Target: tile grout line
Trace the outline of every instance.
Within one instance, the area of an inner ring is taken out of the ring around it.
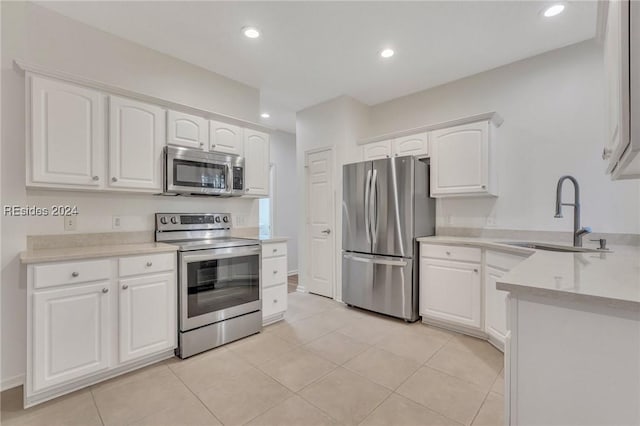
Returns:
[[[476,419],[478,415],[485,403],[490,393],[490,392],[491,391],[487,392],[482,402],[478,408],[470,423],[470,426],[472,426]]]
[[[99,417],[100,421],[103,426],[107,426],[106,425],[102,416],[102,414],[95,399],[95,396],[92,389],[90,387],[89,392],[91,394],[92,400],[93,402]]]
[[[211,410],[193,390],[168,366],[167,365],[168,370],[180,381],[191,394],[195,396],[195,397],[204,407],[221,425],[225,425],[224,424]]]

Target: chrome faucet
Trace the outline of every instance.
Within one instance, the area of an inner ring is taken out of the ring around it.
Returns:
[[[574,206],[574,226],[573,243],[574,247],[582,247],[582,239],[584,235],[591,233],[591,227],[580,228],[580,204],[579,185],[577,181],[573,176],[565,175],[558,180],[556,194],[556,205],[555,218],[562,218],[562,206]],[[562,203],[562,186],[565,180],[569,179],[573,183],[574,189],[574,203]]]

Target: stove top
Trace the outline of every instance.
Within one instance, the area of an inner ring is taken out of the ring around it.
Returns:
[[[259,245],[259,241],[250,239],[226,237],[219,237],[215,238],[198,240],[190,240],[168,241],[169,244],[173,244],[178,246],[180,251],[188,251],[212,249],[236,247]]]
[[[213,249],[248,246],[259,245],[259,241],[254,239],[231,237],[231,215],[227,213],[156,213],[156,241],[177,245],[180,251],[187,251]]]

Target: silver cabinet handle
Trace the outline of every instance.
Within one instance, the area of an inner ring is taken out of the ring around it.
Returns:
[[[251,189],[247,188],[246,187],[245,192],[249,192],[249,190]]]
[[[320,232],[328,235],[332,232],[331,231],[330,229],[326,229],[324,230],[323,230]]]
[[[451,252],[450,251],[446,251],[446,255],[449,255],[447,256],[451,255]]]
[[[99,177],[98,176],[94,176],[93,175],[92,180],[97,181],[99,180]]]
[[[118,180],[118,178],[116,177],[112,177],[112,182],[117,182]]]
[[[147,267],[151,267],[152,266],[152,262],[147,262],[146,265]]]
[[[273,303],[278,303],[278,301],[279,300],[275,299],[274,298]]]
[[[102,293],[108,293],[109,291],[109,289],[107,288],[103,288],[102,291]]]
[[[475,267],[473,270],[474,273],[477,273],[478,271],[477,267],[476,269]]]
[[[275,270],[274,269],[273,274],[277,274],[277,272],[279,271]]]
[[[74,277],[78,277],[79,275],[79,273],[77,272],[72,272],[71,276]]]
[[[273,249],[273,253],[276,253],[278,250],[279,249],[275,248]]]
[[[130,287],[126,284],[123,284],[122,287],[123,290],[125,290],[129,288]]]
[[[486,185],[482,185],[481,187],[482,189],[486,189]]]

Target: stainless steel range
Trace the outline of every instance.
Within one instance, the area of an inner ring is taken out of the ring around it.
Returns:
[[[226,213],[220,214],[183,214],[157,213],[156,218],[156,241],[179,245],[178,257],[179,323],[177,355],[182,359],[261,331],[262,327],[260,275],[261,256],[259,241],[231,237],[231,215]]]

